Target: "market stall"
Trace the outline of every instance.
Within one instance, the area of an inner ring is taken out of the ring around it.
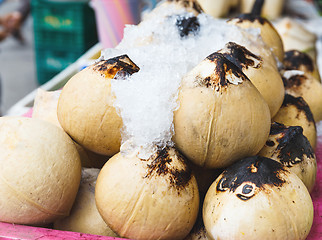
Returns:
[[[234,16],[228,20],[214,17],[201,9],[212,9],[196,1],[163,1],[137,25],[127,25],[123,37],[114,48],[103,47],[102,43],[97,44],[62,72],[27,96],[9,110],[8,115],[25,117],[0,119],[1,138],[5,160],[13,158],[17,163],[5,167],[9,173],[0,173],[0,182],[4,187],[0,199],[0,222],[0,237],[26,239],[122,239],[176,239],[260,239],[304,239],[313,240],[321,238],[322,196],[321,188],[322,180],[322,87],[320,77],[322,44],[321,17],[306,19],[283,18],[272,21],[274,25],[259,15],[256,4],[262,7],[263,1],[257,1],[250,14]],[[37,197],[40,183],[49,185],[44,196]],[[24,141],[29,138],[35,143],[40,138],[39,147]],[[234,9],[237,1],[223,1]],[[19,206],[19,217],[11,211]],[[70,199],[60,203],[58,199],[66,199],[66,193]],[[35,171],[32,179],[28,167]],[[20,182],[19,175],[29,180]],[[65,169],[61,159],[67,162]],[[45,182],[47,171],[49,183]],[[52,197],[50,191],[58,192]],[[33,152],[30,157],[26,149]],[[57,179],[63,183],[58,186]]]

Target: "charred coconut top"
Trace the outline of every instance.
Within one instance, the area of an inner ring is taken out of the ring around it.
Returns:
[[[194,17],[182,16],[178,16],[176,21],[176,25],[179,31],[180,36],[181,38],[186,37],[190,35],[197,35],[200,29],[200,24],[197,18],[198,17],[192,16]]]
[[[93,68],[94,70],[99,72],[103,76],[106,78],[112,79],[117,76],[120,77],[125,77],[139,71],[141,69],[126,55],[122,55],[117,57],[106,60],[102,60],[95,64],[94,64]]]
[[[219,91],[226,87],[230,84],[237,85],[244,81],[249,80],[245,74],[233,63],[226,58],[221,53],[215,52],[207,57],[199,66],[200,70],[199,71],[199,75],[195,78],[198,84],[205,87],[215,89],[213,90]],[[208,76],[201,75],[205,72],[209,72],[209,69],[213,69],[214,66],[214,70],[210,72],[212,73],[207,74]],[[204,68],[209,68],[203,72]],[[207,65],[210,63],[211,66]]]
[[[288,77],[282,77],[282,78],[284,85],[285,89],[289,89],[292,88],[294,89],[302,85],[307,79],[307,77],[305,75],[301,74],[295,74],[295,75]]]
[[[282,124],[274,122],[271,127],[270,138],[275,136],[276,141],[278,145],[275,150],[281,163],[285,166],[290,167],[303,161],[305,154],[309,158],[314,158],[314,152],[307,138],[303,135],[303,131],[302,127],[298,126],[290,126],[288,127]],[[271,140],[268,146],[273,145]]]
[[[235,193],[238,198],[245,201],[255,196],[258,191],[273,187],[273,186],[278,187],[282,186],[286,181],[282,178],[281,173],[288,172],[283,165],[278,162],[268,158],[259,156],[254,156],[245,158],[237,162],[226,169],[219,177],[219,181],[217,182],[216,191],[219,192],[229,191]]]
[[[200,5],[197,1],[198,0],[168,0],[168,2],[174,2],[180,4],[185,8],[190,8],[194,9],[197,13],[202,13],[203,11],[202,7]]]
[[[256,68],[260,68],[262,64],[262,59],[258,56],[254,54],[244,47],[233,42],[230,42],[225,45],[225,48],[219,51],[221,53],[229,60],[232,62],[241,69],[248,69],[248,67]]]
[[[284,69],[287,70],[299,70],[302,68],[306,69],[311,72],[313,72],[314,68],[313,61],[309,55],[303,52],[296,50],[292,50],[285,52],[283,64],[284,64]]]
[[[148,160],[142,159],[140,160],[144,161],[148,161],[147,168],[147,173],[144,178],[150,178],[153,176],[167,176],[171,186],[179,190],[183,189],[189,182],[192,176],[192,172],[185,162],[182,155],[178,152],[172,148],[167,147],[163,149],[160,149],[153,155]],[[178,161],[181,162],[181,166],[177,167],[173,164],[174,157],[177,157]]]
[[[300,112],[304,112],[306,117],[308,121],[313,123],[315,126],[315,122],[313,116],[313,115],[308,105],[302,97],[295,97],[289,94],[285,94],[284,100],[282,106],[285,107],[292,105],[296,107],[299,111]]]

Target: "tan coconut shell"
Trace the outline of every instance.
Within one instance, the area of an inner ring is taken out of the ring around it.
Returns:
[[[57,126],[61,127],[57,116],[57,107],[58,101],[61,91],[62,90],[52,91],[47,91],[40,88],[38,88],[36,94],[34,101],[32,116],[34,118],[40,119],[46,121],[47,121]]]
[[[97,209],[95,199],[95,186],[97,177],[101,169],[89,168],[82,168],[82,178],[81,182],[80,187],[77,194],[76,199],[70,214],[68,217],[58,220],[54,222],[54,229],[84,233],[106,236],[117,237],[117,236],[107,225],[101,217]]]
[[[287,94],[293,95],[295,97],[302,97],[309,106],[313,115],[315,122],[322,120],[322,104],[321,106],[322,98],[322,86],[320,82],[313,78],[313,76],[300,71],[291,70],[289,71],[285,71],[283,75],[283,79],[285,88]]]
[[[240,34],[242,34],[241,40],[240,38],[237,43],[242,46],[249,50],[252,53],[256,55],[262,59],[264,63],[265,62],[271,66],[275,67],[276,70],[278,70],[278,65],[277,60],[271,49],[263,40],[258,34],[250,34],[249,29],[244,29],[239,27]]]
[[[204,11],[204,12],[210,15],[215,18],[226,17],[232,5],[231,0],[219,0],[215,1],[201,0],[197,0]]]
[[[301,180],[281,164],[271,159],[257,156],[243,159],[226,169],[211,186],[205,198],[203,208],[203,218],[206,230],[211,239],[230,239],[253,240],[263,239],[274,240],[296,239],[301,240],[305,240],[309,233],[312,225],[314,212],[313,205],[309,192]]]
[[[95,194],[97,207],[102,217],[115,233],[123,237],[133,239],[144,239],[148,240],[157,239],[182,239],[188,235],[194,224],[198,213],[199,199],[198,188],[196,180],[183,159],[173,148],[165,148],[157,152],[148,159],[141,159],[135,155],[123,155],[119,153],[115,155],[105,164],[100,173],[97,180]]]
[[[312,191],[315,181],[316,177],[317,167],[316,158],[312,147],[307,138],[303,135],[303,131],[302,127],[298,126],[286,126],[282,124],[278,123],[273,123],[271,128],[270,135],[265,145],[258,155],[265,157],[270,158],[279,162],[289,169],[290,171],[294,173],[302,180],[304,184],[308,189],[309,192]]]
[[[313,149],[315,149],[317,140],[317,134],[316,125],[314,120],[313,115],[308,105],[302,97],[295,97],[289,94],[285,94],[285,98],[281,107],[277,114],[276,114],[272,120],[276,122],[281,123],[288,126],[301,126],[303,129],[303,135],[307,137]]]
[[[198,165],[210,168],[222,168],[228,166],[240,158],[256,154],[264,145],[269,134],[271,119],[269,108],[262,96],[256,88],[242,72],[238,67],[228,60],[221,53],[214,53],[209,56],[186,75],[183,79],[181,88],[179,91],[179,109],[174,112],[174,129],[175,133],[173,139],[178,149],[190,160]]]
[[[274,26],[266,19],[258,16],[255,16],[251,14],[244,14],[240,16],[229,20],[228,19],[228,23],[231,24],[239,26],[239,27],[248,29],[249,28],[257,28],[261,29],[260,34],[263,40],[269,47],[280,62],[283,62],[284,54],[284,49],[282,40]]]
[[[38,119],[42,120],[47,121],[61,128],[61,126],[58,120],[57,113],[57,108],[59,96],[61,92],[60,90],[54,91],[46,91],[39,88],[37,91],[34,102],[32,117]],[[100,168],[104,165],[108,158],[108,157],[103,155],[97,154],[84,148],[75,142],[74,142],[77,150],[80,156],[82,167]]]
[[[2,162],[0,173],[0,221],[20,224],[37,225],[42,225],[50,223],[59,218],[68,216],[76,196],[80,182],[81,174],[81,165],[79,156],[74,144],[67,134],[60,128],[45,121],[30,118],[14,117],[0,117],[0,158]]]
[[[313,33],[307,30],[304,25],[293,19],[286,17],[274,25],[279,34],[282,39],[284,48],[285,51],[294,50],[298,50],[306,53],[312,58],[315,63],[317,54],[316,47],[317,36]]]
[[[225,45],[225,47],[219,51],[221,53],[229,60],[239,67],[243,72],[251,81],[259,91],[264,98],[270,108],[271,116],[272,118],[280,108],[283,102],[285,89],[284,88],[283,81],[277,68],[268,62],[263,60],[260,56],[255,55],[246,48],[233,42],[230,42]]]
[[[59,122],[65,131],[78,143],[85,148],[99,154],[111,156],[119,151],[121,142],[121,135],[120,130],[123,124],[121,118],[113,105],[114,97],[111,91],[111,81],[116,75],[122,78],[128,74],[133,74],[140,69],[125,55],[124,55],[107,60],[102,60],[95,64],[90,66],[73,76],[65,85],[60,96],[57,109]]]

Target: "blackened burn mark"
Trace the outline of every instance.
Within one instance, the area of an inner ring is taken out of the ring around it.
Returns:
[[[225,48],[219,51],[221,53],[229,60],[232,62],[242,70],[244,69],[248,69],[248,67],[256,68],[260,68],[262,64],[262,59],[258,56],[257,56],[244,47],[233,42],[230,42],[225,45]],[[254,60],[255,59],[259,62],[256,64]]]
[[[172,160],[172,159],[170,155],[169,154],[169,149],[171,149],[167,147],[157,151],[155,155],[151,157],[151,163],[147,165],[148,169],[148,173],[145,175],[145,179],[153,176],[168,176],[170,183],[171,186],[174,187],[179,190],[184,188],[188,183],[190,180],[192,176],[192,172],[190,168],[188,167],[183,158],[179,153],[180,152],[175,151],[179,161],[183,162],[183,169],[175,169],[172,164],[171,166]]]
[[[311,72],[313,72],[314,68],[313,61],[309,55],[303,52],[296,50],[292,50],[285,52],[283,63],[284,65],[284,69],[287,70],[300,70],[302,67],[306,69]]]
[[[227,87],[230,82],[228,78],[227,80],[227,75],[233,75],[238,78],[242,79],[243,81],[248,80],[249,80],[245,74],[233,63],[226,58],[225,58],[223,54],[216,52],[207,57],[208,60],[214,62],[216,66],[213,75],[210,76],[203,79],[202,80],[202,84],[207,87],[211,87],[217,91],[218,91],[223,87]]]
[[[270,138],[273,135],[278,135],[276,139],[278,143],[275,151],[278,153],[278,158],[281,163],[285,166],[290,167],[303,161],[304,159],[304,155],[310,158],[314,158],[314,152],[311,145],[308,140],[303,134],[303,128],[299,126],[291,126],[287,127],[284,125],[276,122],[272,124]]]
[[[249,195],[250,191],[255,191],[254,187],[263,190],[268,186],[272,187],[273,186],[279,187],[283,185],[286,181],[281,177],[281,173],[287,172],[283,165],[278,162],[268,158],[259,156],[255,156],[249,157],[240,160],[226,169],[219,177],[220,178],[217,184],[216,189],[218,191],[223,192],[228,190],[232,192],[236,193],[236,189],[243,184],[244,184],[242,192],[236,195],[242,200],[247,200],[254,195]]]
[[[182,38],[186,37],[190,35],[197,35],[200,29],[200,25],[198,20],[197,17],[193,16],[193,17],[182,16],[178,16],[176,21],[176,25],[179,31],[180,37]]]
[[[265,144],[266,145],[270,147],[273,147],[275,145],[274,141],[268,140],[267,140]]]
[[[251,198],[255,195],[255,191],[254,186],[249,184],[245,183],[242,189],[242,192],[235,195],[242,200],[246,201],[247,200]]]
[[[117,57],[106,60],[103,60],[95,64],[93,67],[94,70],[99,72],[104,76],[107,78],[113,79],[116,75],[120,77],[125,77],[134,73],[138,72],[140,69],[127,55],[122,55]]]
[[[270,135],[276,135],[282,133],[283,133],[283,132],[285,129],[285,125],[280,123],[274,122],[271,125],[270,131]]]
[[[284,87],[287,89],[299,87],[301,85],[307,80],[307,77],[304,75],[294,75],[289,78],[287,78],[283,77],[282,80],[283,78]]]
[[[266,23],[270,24],[271,23],[264,18],[257,15],[249,14],[249,13],[247,14],[241,14],[237,17],[232,18],[228,20],[228,22],[230,21],[237,20],[237,23],[241,23],[245,21],[253,22],[257,21],[261,24],[264,25],[262,24]]]
[[[251,14],[254,15],[260,16],[261,14],[264,3],[264,0],[256,0],[251,11]]]
[[[308,105],[302,97],[295,97],[289,94],[285,94],[284,100],[282,106],[282,107],[286,107],[291,105],[295,107],[300,111],[298,112],[302,112],[305,114],[306,118],[308,121],[313,123],[315,127],[315,123],[313,115]]]

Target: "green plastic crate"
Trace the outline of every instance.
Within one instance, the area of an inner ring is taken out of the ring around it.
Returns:
[[[31,2],[34,30],[34,35],[36,62],[38,81],[41,84],[45,83],[46,76],[51,76],[54,72],[57,74],[72,63],[90,48],[95,45],[98,41],[95,14],[94,10],[89,5],[89,0],[68,0],[64,1],[60,0],[32,0]]]
[[[35,47],[50,47],[63,48],[67,49],[72,47],[80,49],[86,50],[98,42],[95,15],[94,10],[89,5],[89,0],[67,1],[41,0],[32,0],[32,11],[34,28],[35,42]]]
[[[89,0],[68,0],[64,1],[60,0],[32,0],[32,12],[35,23],[35,25],[38,29],[57,30],[73,31],[76,29],[86,29],[90,25],[95,22],[95,16],[94,11],[89,5]]]
[[[59,32],[45,31],[35,31],[34,37],[35,45],[35,49],[41,48],[45,48],[63,50],[69,51],[70,50],[75,51],[84,52],[97,43],[97,40],[92,41],[88,41],[88,39],[81,33],[66,32],[66,33]]]

